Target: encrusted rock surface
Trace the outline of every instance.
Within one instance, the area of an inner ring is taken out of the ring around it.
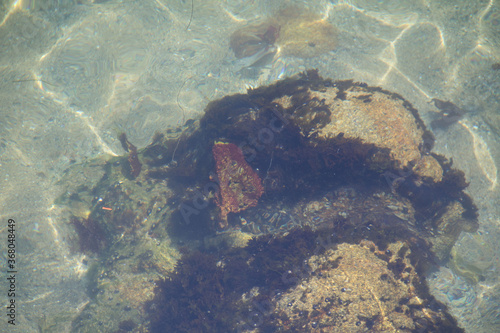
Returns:
[[[359,244],[341,244],[334,250],[328,250],[324,255],[310,257],[308,263],[315,274],[303,280],[280,297],[274,310],[278,318],[279,324],[287,331],[322,332],[362,332],[368,330],[379,332],[401,332],[426,329],[432,331],[448,320],[437,303],[421,298],[422,294],[418,289],[422,288],[422,283],[409,257],[411,251],[401,242],[391,243],[384,252],[371,242],[362,240]]]

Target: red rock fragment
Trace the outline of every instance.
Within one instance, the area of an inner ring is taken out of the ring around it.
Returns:
[[[217,142],[213,146],[212,151],[216,164],[216,172],[218,177],[220,189],[216,202],[221,211],[219,223],[222,229],[228,225],[227,218],[228,213],[236,213],[257,205],[259,199],[264,191],[260,178],[252,168],[245,160],[242,151],[236,144]]]

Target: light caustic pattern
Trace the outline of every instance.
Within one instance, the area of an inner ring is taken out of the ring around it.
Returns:
[[[323,74],[338,78],[352,78],[399,92],[411,100],[438,98],[450,100],[463,100],[463,92],[471,88],[467,85],[485,71],[491,71],[491,66],[499,61],[500,43],[500,6],[498,1],[488,0],[458,5],[453,2],[433,1],[388,1],[355,0],[351,1],[323,2],[310,3],[307,9],[296,9],[299,13],[294,13],[293,8],[269,9],[267,15],[283,26],[276,42],[277,51],[271,68],[260,72],[266,80],[257,80],[252,86],[277,78],[292,74],[309,67],[318,67]],[[301,52],[311,58],[317,52],[315,59],[303,59],[295,52],[290,52],[289,47],[296,41],[289,34],[290,30],[300,37],[300,26],[310,27],[319,22],[325,25],[331,24],[338,29],[338,36],[325,36],[323,41],[316,36],[308,52]],[[236,5],[227,4],[222,7],[225,15],[239,28],[266,21],[266,15],[255,17]],[[337,48],[322,56],[319,51],[330,45],[336,39]],[[474,104],[473,97],[468,97],[464,104]],[[285,11],[288,22],[280,19]],[[299,27],[288,27],[295,20]],[[302,14],[310,10],[314,15]]]
[[[207,96],[215,96],[221,91],[218,86],[223,79],[208,68],[199,71],[204,73],[203,83],[198,76],[190,81],[197,89],[181,84],[192,76],[176,72],[191,61],[196,65],[220,63],[220,55],[228,53],[227,44],[215,43],[206,36],[197,34],[197,25],[207,23],[206,15],[220,18],[221,28],[230,31],[255,19],[256,14],[243,9],[239,1],[218,3],[212,10],[205,10],[206,4],[196,4],[194,21],[186,31],[186,24],[191,18],[191,6],[170,5],[166,1],[156,0],[147,3],[152,8],[151,19],[164,20],[157,30],[151,32],[144,18],[121,6],[96,6],[80,18],[69,23],[40,57],[38,65],[30,69],[31,77],[47,98],[59,104],[81,122],[102,152],[113,155],[121,153],[113,132],[127,130],[131,140],[137,139],[136,145],[141,146],[148,143],[149,132],[168,127],[173,119],[184,119],[178,101],[179,96],[186,102],[208,100]],[[410,91],[427,100],[434,97],[449,99],[459,96],[469,77],[478,73],[473,67],[493,61],[500,47],[499,6],[496,1],[482,1],[462,10],[452,4],[436,4],[431,1],[386,1],[358,0],[318,3],[310,10],[317,13],[318,20],[333,24],[340,31],[337,49],[320,58],[318,66],[311,60],[311,66],[340,69],[339,75],[394,89],[399,88],[403,94]],[[304,68],[308,65],[299,57],[288,56],[285,61],[278,50],[274,64],[274,77],[281,77]],[[33,11],[38,4],[31,1],[14,1],[3,20],[3,24],[20,11]],[[205,56],[214,59],[197,58],[196,46],[203,48],[213,48]],[[152,45],[171,43],[165,50],[156,53]],[[469,27],[465,32],[458,17],[467,17]],[[252,2],[253,9],[264,10],[265,6],[257,7],[259,2]],[[207,89],[211,81],[215,86]],[[151,36],[162,31],[163,35]],[[181,85],[184,91],[178,92]]]
[[[383,85],[401,84],[410,86],[428,99],[435,97],[439,94],[451,94],[451,90],[460,90],[462,81],[469,79],[460,74],[470,71],[471,63],[477,58],[490,63],[497,61],[500,48],[500,5],[495,1],[483,2],[483,9],[478,11],[475,4],[461,10],[451,2],[448,6],[428,1],[395,2],[365,1],[361,0],[338,4],[329,9],[330,15],[337,19],[347,17],[346,11],[356,18],[359,31],[351,32],[357,28],[348,27],[347,33],[354,36],[354,42],[368,40],[380,51],[376,54],[367,49],[365,51],[370,53],[371,61],[384,63],[386,69],[379,73],[370,68],[370,64],[353,60],[351,65],[355,71],[365,72],[368,77],[373,76],[373,83]],[[462,15],[467,18],[461,23],[456,15]],[[460,24],[471,26],[466,33]],[[384,66],[378,66],[381,70]]]
[[[32,201],[33,185],[42,183],[36,173],[56,174],[70,165],[72,160],[81,161],[96,155],[120,155],[124,153],[116,139],[123,130],[137,147],[142,147],[148,143],[155,131],[163,131],[185,117],[182,112],[201,112],[208,101],[234,92],[247,86],[269,83],[238,76],[229,65],[235,59],[228,46],[229,36],[236,30],[276,11],[279,2],[259,1],[194,1],[194,13],[190,1],[151,0],[134,3],[81,1],[82,5],[58,1],[8,0],[0,21],[1,38],[0,70],[4,78],[1,91],[4,109],[14,110],[2,122],[0,130],[8,135],[1,166],[15,165],[11,172],[1,174],[5,180],[4,193],[30,189],[24,197],[6,195],[0,199],[1,208],[17,216],[29,210],[41,225],[34,232],[45,232],[58,248],[62,242],[56,214],[52,207],[51,188],[44,188],[43,200]],[[337,47],[316,57],[301,58],[299,53],[278,53],[271,69],[264,69],[270,81],[309,68],[319,68],[322,74],[336,79],[352,78],[395,91],[413,102],[437,98],[465,105],[476,105],[485,110],[499,110],[498,92],[500,88],[498,72],[491,74],[491,64],[500,62],[500,4],[498,0],[457,1],[401,0],[383,1],[368,0],[306,2],[318,21],[330,23],[338,30]],[[497,189],[497,167],[485,140],[472,124],[463,120],[462,125],[470,135],[475,155],[484,175],[490,181],[490,189]],[[22,175],[25,185],[12,182],[16,172]],[[48,216],[46,228],[41,223]],[[35,206],[48,208],[35,211]]]

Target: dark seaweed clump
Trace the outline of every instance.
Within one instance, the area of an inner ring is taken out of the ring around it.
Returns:
[[[368,188],[387,188],[387,179],[383,176],[389,174],[404,180],[402,186],[389,185],[400,195],[409,199],[417,210],[417,218],[423,223],[430,219],[437,219],[451,201],[460,201],[466,210],[464,217],[475,219],[476,208],[469,197],[462,191],[466,186],[464,174],[450,168],[445,158],[433,154],[445,171],[444,180],[438,183],[428,179],[421,179],[410,171],[406,171],[391,158],[389,149],[340,134],[329,139],[317,137],[317,130],[327,125],[330,120],[330,112],[324,101],[311,96],[310,91],[321,91],[328,87],[336,87],[338,100],[346,99],[346,90],[356,87],[363,87],[367,92],[379,91],[401,101],[413,116],[416,124],[424,130],[422,148],[422,155],[430,154],[434,139],[413,107],[399,95],[349,80],[335,81],[321,78],[316,70],[310,70],[296,77],[283,80],[272,85],[249,90],[247,94],[235,94],[209,103],[204,116],[199,121],[198,126],[191,126],[177,141],[158,137],[144,152],[145,162],[148,166],[148,177],[168,180],[178,199],[173,207],[178,207],[174,221],[181,221],[176,225],[170,226],[172,235],[193,238],[205,235],[206,230],[214,229],[215,206],[212,201],[200,203],[199,197],[211,197],[206,188],[213,187],[211,174],[215,168],[211,150],[213,143],[219,141],[234,143],[240,147],[249,165],[258,172],[266,191],[259,203],[273,205],[277,200],[286,201],[291,206],[302,198],[350,184],[360,184]],[[448,114],[459,113],[458,108],[451,103],[434,100]],[[274,102],[284,96],[291,96],[289,104],[281,104]],[[238,226],[240,221],[229,214],[229,225]],[[187,214],[190,223],[183,223]],[[396,175],[411,174],[402,178]]]
[[[359,244],[363,240],[370,240],[379,243],[384,234],[389,242],[411,238],[408,229],[392,226],[391,232],[379,226],[388,223],[384,220],[372,221],[372,231],[352,224],[347,220],[331,220],[331,228],[313,231],[308,228],[295,229],[281,239],[269,234],[252,239],[246,247],[213,253],[195,251],[184,254],[173,273],[166,278],[159,281],[153,301],[147,303],[146,310],[150,315],[151,332],[241,332],[258,327],[260,332],[281,332],[283,328],[280,323],[285,323],[289,332],[305,332],[304,328],[310,324],[310,316],[306,313],[301,318],[292,320],[275,312],[275,301],[285,292],[314,274],[321,274],[321,267],[315,272],[307,263],[307,259],[314,255],[319,255],[329,248],[335,249],[337,243]],[[424,276],[407,282],[414,286],[415,292],[421,300],[421,304],[412,306],[408,315],[413,318],[417,326],[427,328],[429,332],[462,332],[453,317],[446,312],[446,306],[439,302],[430,294]],[[401,279],[404,271],[411,269],[402,262],[411,248],[410,260],[414,268],[421,274],[434,259],[428,243],[414,235],[397,254],[386,250],[384,254],[376,254],[380,259],[385,260],[396,278]],[[421,318],[418,314],[423,307],[443,313],[441,318]],[[339,257],[335,261],[337,265],[343,258]],[[396,260],[389,262],[392,256],[397,256]],[[370,320],[366,318],[365,325],[369,326]]]
[[[138,157],[137,148],[132,144],[128,140],[125,133],[123,133],[118,137],[121,143],[123,148],[129,153],[127,163],[122,163],[123,173],[130,179],[134,179],[138,177],[142,169],[142,165]]]
[[[269,307],[271,297],[279,290],[285,290],[296,284],[303,275],[309,273],[309,268],[304,266],[303,261],[309,256],[322,253],[325,248],[318,247],[317,241],[318,235],[309,229],[292,231],[287,237],[277,238],[269,235],[251,240],[245,248],[232,250],[222,255],[218,255],[196,251],[184,255],[177,265],[174,273],[158,283],[154,300],[147,305],[147,310],[151,315],[151,332],[233,332],[240,322],[248,322],[248,316],[256,304]],[[254,287],[259,287],[259,296],[250,304],[241,304],[242,295]]]
[[[102,227],[98,222],[92,215],[87,218],[83,219],[79,219],[75,217],[71,217],[71,223],[74,227],[78,237],[77,242],[77,250],[83,253],[98,253],[104,249],[108,246],[109,241]]]

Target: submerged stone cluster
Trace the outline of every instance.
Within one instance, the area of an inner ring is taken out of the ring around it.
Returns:
[[[211,102],[200,120],[190,121],[186,129],[176,137],[157,135],[149,146],[136,152],[143,171],[133,178],[119,172],[131,161],[130,157],[106,163],[102,180],[86,191],[101,194],[102,202],[95,205],[90,217],[95,227],[106,232],[106,242],[97,250],[103,258],[136,247],[133,256],[122,256],[120,260],[107,260],[106,271],[122,270],[126,263],[135,270],[130,276],[158,274],[164,276],[147,287],[149,297],[134,309],[146,323],[144,329],[156,332],[174,331],[179,332],[344,332],[398,330],[402,332],[425,331],[461,331],[446,309],[429,294],[424,272],[445,262],[459,234],[477,230],[476,209],[472,200],[464,191],[467,185],[463,173],[453,168],[449,160],[432,152],[433,137],[409,102],[397,94],[351,81],[334,81],[321,78],[316,71],[307,71],[295,77]],[[142,252],[140,245],[152,237],[170,245],[170,249],[183,247],[183,254],[173,270],[166,268],[165,254],[153,248]],[[108,207],[122,207],[111,215],[98,210],[104,204]],[[96,285],[106,289],[113,285],[112,281],[97,280]],[[81,237],[88,237],[84,227],[79,227]],[[76,197],[69,195],[63,202],[70,202]],[[125,247],[121,242],[124,237],[130,240]]]

